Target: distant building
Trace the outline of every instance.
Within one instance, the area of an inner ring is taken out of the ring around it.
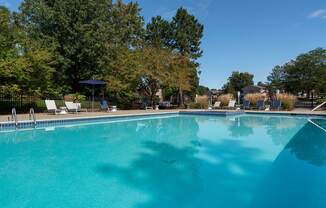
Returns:
[[[267,88],[265,86],[255,85],[249,85],[251,86],[247,86],[242,89],[244,95],[248,94],[249,93],[267,93]]]
[[[223,94],[223,90],[216,89],[211,89],[210,91],[212,100],[213,99],[217,99],[218,96],[222,94]]]

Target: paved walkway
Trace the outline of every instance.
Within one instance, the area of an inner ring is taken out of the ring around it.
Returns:
[[[140,115],[149,114],[175,112],[179,112],[179,110],[175,109],[177,110],[161,110],[157,111],[153,110],[120,110],[116,112],[83,112],[76,114],[71,113],[63,115],[56,115],[45,113],[37,113],[36,115],[36,120],[53,119],[71,118],[84,117],[95,117],[100,116],[121,115],[132,115],[136,114]],[[249,110],[245,112],[266,113],[278,113],[290,114],[288,113],[295,114],[299,114],[320,115],[325,115],[326,117],[326,111],[318,111],[312,112],[308,109],[296,109],[292,111],[259,111]],[[18,120],[20,121],[29,120],[29,114],[18,114]],[[4,122],[8,121],[8,117],[10,120],[11,116],[11,115],[7,114],[9,115],[0,115],[0,122]],[[188,111],[204,111],[202,110],[185,110]],[[216,111],[227,111],[225,110],[213,110]]]

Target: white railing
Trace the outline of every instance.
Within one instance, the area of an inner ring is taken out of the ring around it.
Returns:
[[[18,127],[18,122],[16,110],[15,108],[12,108],[12,111],[11,120],[15,122],[15,125],[17,129]]]
[[[35,128],[37,123],[36,120],[35,112],[33,108],[30,108],[29,115],[29,120],[33,120],[34,128]]]

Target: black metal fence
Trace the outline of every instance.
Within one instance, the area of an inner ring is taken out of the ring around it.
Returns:
[[[3,114],[10,114],[12,108],[16,108],[16,111],[21,113],[25,112],[29,112],[29,108],[34,108],[35,112],[42,112],[46,111],[46,106],[44,100],[47,99],[55,100],[58,109],[59,108],[65,106],[64,100],[63,97],[59,97],[43,98],[34,96],[26,95],[20,95],[0,94],[0,113]],[[85,108],[91,109],[92,105],[91,98],[90,96],[87,100],[82,102],[82,107]],[[94,105],[94,109],[99,109],[100,105],[99,99],[95,99]]]
[[[1,94],[0,92],[0,113],[3,114],[10,114],[12,108],[16,108],[17,112],[29,112],[29,108],[34,108],[35,112],[42,112],[46,111],[45,101],[44,103],[45,98],[38,97],[30,95],[19,95]],[[299,99],[296,103],[296,108],[308,108],[312,109],[313,107],[317,106],[319,100],[317,98],[312,104],[311,100],[307,99]],[[46,99],[50,99],[55,100],[58,109],[59,108],[65,106],[63,97],[52,97]],[[92,105],[91,103],[92,98],[90,97],[89,96],[87,100],[82,102],[82,107],[85,108],[91,109]],[[94,109],[99,109],[100,105],[99,102],[101,98],[96,98],[94,104]]]
[[[16,108],[17,111],[28,111],[31,107],[36,108],[38,104],[37,101],[38,99],[32,96],[16,95],[6,95],[0,94],[0,111],[1,113],[10,112],[13,107]]]

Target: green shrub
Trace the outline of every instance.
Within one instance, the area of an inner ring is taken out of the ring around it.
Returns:
[[[64,100],[66,101],[81,102],[86,101],[86,96],[78,93],[74,93],[76,94],[69,94],[64,96]]]

